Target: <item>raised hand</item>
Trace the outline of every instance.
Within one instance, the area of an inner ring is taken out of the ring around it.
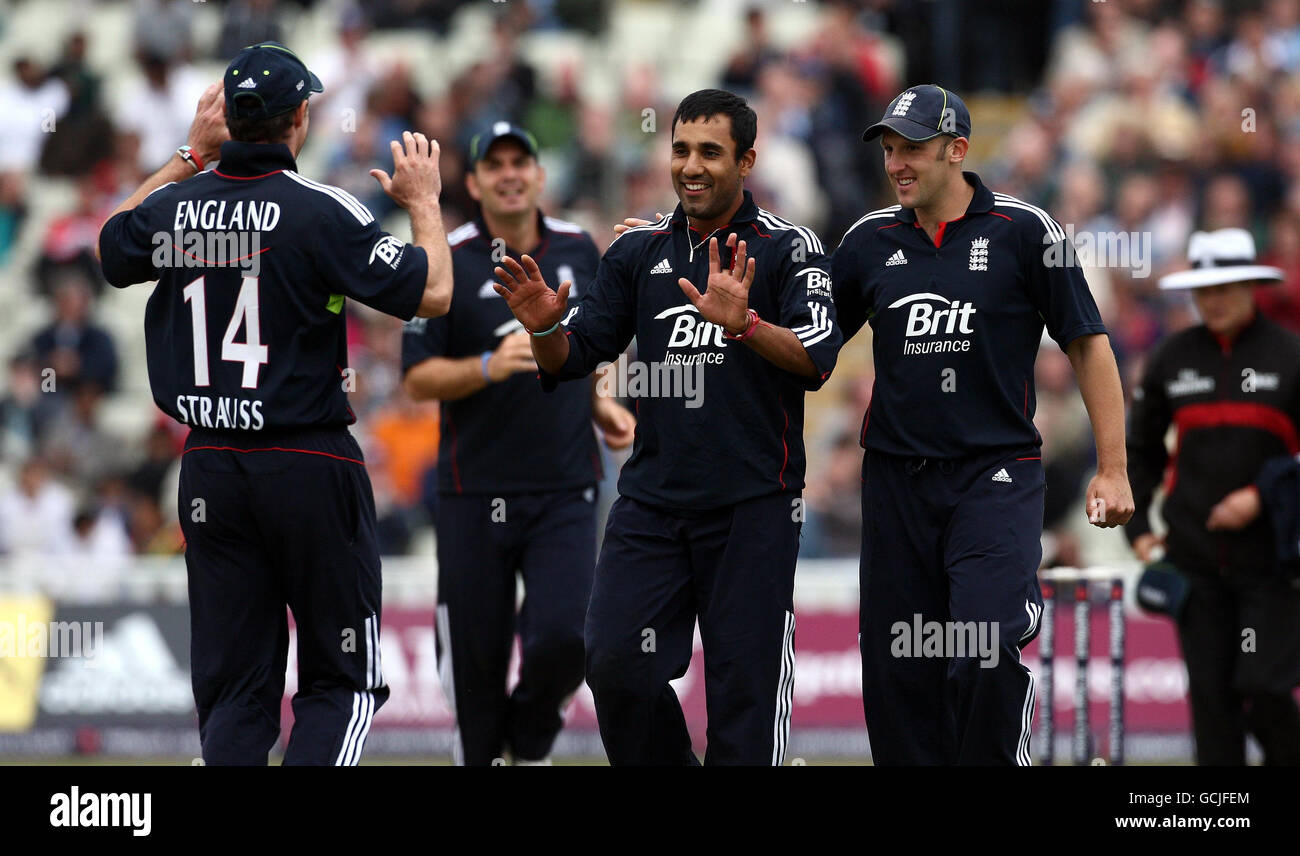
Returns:
[[[525,253],[518,262],[508,256],[493,271],[500,283],[493,286],[497,293],[504,298],[515,317],[530,332],[543,332],[555,326],[564,316],[572,283],[566,280],[561,284],[558,293],[546,284],[537,263]]]
[[[748,325],[748,294],[755,277],[755,260],[747,258],[745,241],[737,241],[736,233],[731,233],[727,240],[727,246],[733,249],[733,265],[728,269],[722,269],[716,236],[710,239],[709,246],[710,271],[705,291],[702,295],[687,278],[679,278],[679,286],[704,319],[721,326],[727,332],[733,335],[741,334]]]
[[[406,131],[403,135],[403,142],[391,141],[390,146],[394,161],[394,171],[391,177],[383,170],[373,169],[368,173],[377,180],[382,188],[399,206],[408,211],[423,205],[437,204],[441,189],[439,162],[440,147],[436,141],[427,139],[423,133]]]
[[[225,122],[225,105],[223,83],[217,82],[207,87],[198,102],[195,115],[188,133],[187,142],[205,164],[214,161],[219,157],[221,144],[231,139]]]

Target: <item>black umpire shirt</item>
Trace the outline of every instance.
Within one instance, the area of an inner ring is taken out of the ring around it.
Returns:
[[[1032,420],[1035,412],[1034,367],[1044,328],[1063,349],[1079,336],[1106,332],[1082,271],[1063,250],[1067,237],[1059,225],[1041,209],[986,188],[974,172],[963,173],[975,192],[964,216],[939,225],[933,241],[917,223],[914,211],[896,205],[865,215],[847,231],[833,257],[832,272],[839,322],[847,340],[870,320],[876,377],[871,403],[864,418],[861,443],[865,449],[901,456],[956,458],[1002,448],[1012,449],[1042,444]]]
[[[1266,514],[1240,530],[1211,532],[1204,526],[1213,507],[1232,491],[1255,483],[1270,460],[1300,454],[1300,338],[1258,314],[1233,342],[1221,340],[1201,324],[1171,335],[1150,354],[1140,387],[1134,391],[1128,431],[1128,465],[1137,510],[1124,530],[1131,541],[1151,531],[1150,510],[1155,489],[1164,481],[1165,495],[1162,513],[1169,527],[1166,542],[1169,559],[1182,569],[1212,574],[1224,570],[1257,575],[1275,572],[1273,534]],[[1164,442],[1171,424],[1177,431],[1172,459]]]
[[[145,323],[148,371],[155,401],[164,412],[184,424],[211,429],[246,431],[349,425],[355,421],[344,391],[349,384],[343,302],[347,296],[388,314],[409,320],[417,311],[424,292],[428,263],[425,251],[382,231],[371,212],[346,191],[301,177],[287,145],[224,142],[219,166],[180,183],[170,183],[153,191],[140,205],[109,220],[101,234],[102,269],[109,283],[117,287],[158,279],[147,305]]]
[[[748,191],[732,222],[706,236],[691,228],[680,204],[673,214],[651,224],[627,230],[610,245],[586,294],[565,320],[570,347],[568,359],[556,377],[542,373],[543,386],[554,388],[555,381],[586,377],[602,362],[615,360],[635,335],[638,355],[624,391],[637,402],[638,426],[633,453],[620,474],[619,493],[648,504],[671,509],[713,509],[777,492],[803,489],[805,463],[802,433],[805,390],[819,388],[832,371],[841,342],[832,301],[828,264],[817,236],[758,207]],[[724,338],[722,327],[705,321],[679,288],[678,277],[684,277],[705,293],[709,266],[708,237],[717,236],[723,266],[732,262],[725,240],[732,231],[747,244],[747,254],[757,262],[748,304],[765,321],[793,329],[817,369],[817,378],[803,378],[779,368],[742,343]]]
[[[535,373],[521,372],[458,400],[441,402],[438,491],[457,494],[544,492],[594,485],[602,474],[592,423],[591,390],[587,384],[569,384],[551,396],[539,389]],[[479,218],[449,233],[455,283],[450,311],[443,317],[409,321],[402,337],[403,372],[432,357],[464,358],[495,350],[505,336],[524,329],[492,286],[497,282],[492,270],[500,263],[485,223]],[[594,278],[600,255],[590,236],[577,225],[538,213],[540,244],[528,253],[538,264],[546,281],[557,287],[565,280],[573,282],[569,297],[576,302],[584,285]]]

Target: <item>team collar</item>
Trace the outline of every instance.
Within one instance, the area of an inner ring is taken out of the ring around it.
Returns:
[[[973,214],[989,213],[993,209],[995,202],[993,194],[983,183],[977,174],[971,171],[963,171],[963,176],[969,185],[974,188],[974,194],[963,217]],[[915,209],[905,208],[900,208],[896,215],[897,219],[909,223],[916,223]]]
[[[728,225],[748,223],[758,220],[759,208],[754,202],[750,190],[743,190],[743,201]],[[672,214],[671,223],[673,227],[680,225],[684,227],[689,227],[688,219],[684,212],[680,201]]]
[[[219,174],[232,177],[247,178],[256,177],[283,170],[296,170],[296,162],[287,145],[283,143],[264,144],[235,141],[228,141],[221,144],[220,155]]]

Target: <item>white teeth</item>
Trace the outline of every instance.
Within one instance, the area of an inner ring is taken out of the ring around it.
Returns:
[[[689,190],[701,190],[707,186],[703,184],[696,184],[686,183],[684,186]]]

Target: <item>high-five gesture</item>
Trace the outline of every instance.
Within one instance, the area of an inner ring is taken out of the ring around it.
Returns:
[[[401,207],[409,211],[418,206],[428,204],[437,204],[441,190],[441,179],[439,169],[440,147],[436,140],[429,140],[423,133],[403,131],[403,142],[391,141],[390,146],[394,162],[394,171],[391,177],[383,170],[371,169],[369,174],[377,180],[384,191]]]
[[[727,246],[733,249],[733,263],[730,269],[722,269],[716,236],[709,240],[709,271],[705,293],[701,294],[687,278],[679,278],[679,287],[706,320],[719,325],[727,332],[733,335],[741,334],[748,325],[748,294],[755,277],[755,259],[747,259],[745,241],[737,241],[736,233],[731,233],[727,240]]]
[[[515,317],[530,332],[544,332],[555,326],[564,316],[572,283],[564,280],[557,292],[547,285],[536,262],[529,255],[523,254],[519,263],[508,256],[493,270],[500,283],[493,286],[497,293],[504,298]]]

